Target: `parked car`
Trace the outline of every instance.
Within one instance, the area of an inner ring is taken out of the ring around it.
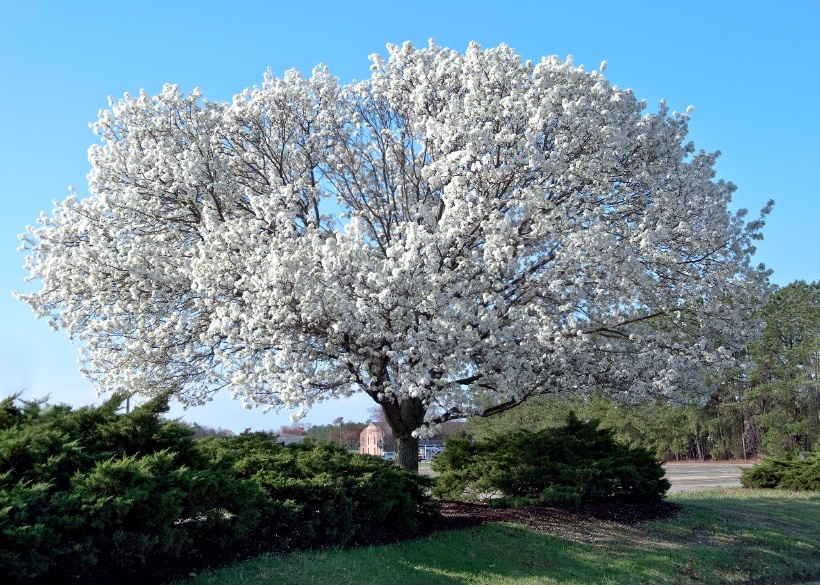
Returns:
[[[382,455],[383,459],[388,460],[394,460],[395,458],[395,453],[393,452],[387,451],[382,453]]]

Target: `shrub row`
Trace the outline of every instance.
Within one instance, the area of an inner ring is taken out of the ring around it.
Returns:
[[[237,478],[253,483],[263,494],[267,502],[277,504],[264,512],[263,525],[279,548],[299,548],[332,545],[337,546],[370,540],[374,533],[393,532],[405,534],[417,531],[425,519],[436,512],[427,495],[430,479],[402,470],[392,463],[377,457],[352,454],[342,447],[331,443],[305,443],[283,447],[272,442],[269,435],[257,433],[228,438],[207,438],[199,442],[203,451],[220,464],[229,464]]]
[[[820,490],[820,452],[816,452],[802,458],[784,459],[770,458],[764,459],[762,463],[743,470],[741,482],[747,488],[773,488],[800,491],[813,491]]]
[[[629,447],[618,443],[610,430],[600,429],[598,421],[583,422],[570,413],[565,426],[534,432],[522,431],[491,437],[482,441],[472,442],[465,438],[449,438],[442,454],[434,458],[433,469],[441,473],[432,491],[437,496],[454,499],[495,497],[494,502],[500,504],[575,505],[592,502],[660,501],[670,486],[660,462],[646,449]]]
[[[373,531],[412,531],[432,512],[426,495],[427,481],[378,458],[353,455],[334,445],[274,445],[273,436],[261,433],[194,441],[189,427],[160,417],[167,409],[167,400],[154,400],[127,414],[118,413],[123,399],[116,397],[98,407],[73,408],[33,402],[21,404],[13,397],[0,402],[0,573],[11,583],[54,582],[72,575],[104,574],[116,582],[118,575],[135,575],[153,566],[173,566],[195,557],[210,558],[226,552],[238,554],[321,546],[341,546],[369,538]]]

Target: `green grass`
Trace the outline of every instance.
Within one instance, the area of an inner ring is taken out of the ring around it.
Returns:
[[[271,555],[197,577],[192,585],[274,584],[279,585],[382,585],[386,583],[401,585],[510,585],[660,583],[793,583],[820,575],[820,493],[797,494],[766,490],[721,489],[690,493],[679,493],[669,499],[684,506],[675,519],[631,527],[604,522],[580,523],[563,527],[559,532],[538,532],[515,524],[493,524],[480,528],[439,533],[424,539],[387,546],[338,551],[320,551],[283,556]]]

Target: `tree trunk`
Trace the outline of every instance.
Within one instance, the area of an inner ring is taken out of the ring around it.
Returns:
[[[745,418],[741,409],[741,440],[743,452],[743,458],[745,462],[747,459],[746,435],[746,431]]]
[[[396,397],[393,401],[382,402],[381,406],[387,422],[392,430],[395,441],[395,460],[399,466],[410,471],[418,472],[418,438],[413,436],[413,432],[423,424],[426,410],[420,399],[412,397],[400,398]]]
[[[417,472],[418,470],[418,450],[419,442],[418,438],[411,435],[401,436],[396,435],[395,438],[396,443],[395,448],[395,455],[396,463],[401,467],[407,470]]]

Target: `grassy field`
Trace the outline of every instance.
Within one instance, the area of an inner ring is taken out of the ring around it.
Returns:
[[[659,583],[743,583],[790,584],[820,576],[820,494],[796,494],[767,490],[721,489],[677,494],[669,499],[684,507],[675,519],[630,526],[601,521],[575,523],[561,528],[560,532],[540,532],[513,524],[491,524],[481,528],[437,533],[425,539],[387,546],[338,551],[320,551],[283,556],[271,555],[195,578],[193,585],[273,584],[280,585],[367,585],[371,584],[424,585],[509,585]]]

